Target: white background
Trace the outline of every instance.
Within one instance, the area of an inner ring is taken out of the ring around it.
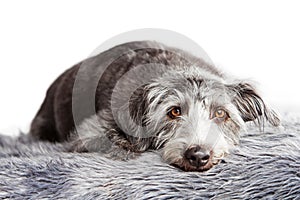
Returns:
[[[296,112],[300,111],[300,97],[299,92],[300,78],[298,69],[300,65],[300,5],[295,1],[198,1],[184,1],[166,0],[136,1],[112,0],[104,2],[98,1],[12,1],[0,2],[0,89],[1,93],[0,102],[0,132],[7,134],[16,134],[20,129],[26,132],[31,121],[43,100],[46,90],[52,81],[67,68],[90,55],[92,51],[104,41],[118,34],[128,31],[141,28],[159,28],[172,30],[180,33],[190,38],[199,44],[208,54],[217,66],[228,73],[240,78],[249,78],[256,81],[262,94],[271,105],[282,113],[287,110]]]

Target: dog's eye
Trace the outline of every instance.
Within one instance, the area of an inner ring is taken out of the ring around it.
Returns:
[[[171,110],[166,114],[172,119],[174,119],[180,116],[181,116],[181,108],[179,107],[172,107]]]
[[[217,109],[214,114],[214,117],[221,119],[222,119],[226,117],[226,113],[225,110],[221,109]]]

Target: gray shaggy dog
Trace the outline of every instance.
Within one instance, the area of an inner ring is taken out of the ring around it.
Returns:
[[[45,100],[32,123],[30,132],[34,138],[56,142],[67,142],[72,145],[70,150],[80,152],[101,152],[106,156],[116,159],[128,159],[148,150],[159,150],[164,161],[187,171],[204,171],[209,169],[220,161],[239,140],[239,133],[245,129],[245,122],[255,121],[261,128],[264,124],[265,119],[274,126],[280,126],[280,121],[276,113],[268,107],[252,85],[244,81],[233,80],[223,74],[213,66],[201,59],[182,50],[172,48],[156,42],[146,41],[141,41],[122,44],[83,61],[64,72],[49,88]]]

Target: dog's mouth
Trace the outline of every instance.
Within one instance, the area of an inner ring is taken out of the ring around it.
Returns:
[[[172,165],[181,169],[184,171],[192,171],[203,172],[208,170],[212,168],[213,167],[213,163],[209,162],[202,166],[196,166],[192,165],[188,162],[183,160],[182,158],[179,162],[179,159],[177,162],[173,163],[172,164]]]
[[[222,159],[224,155],[216,157],[215,155],[214,157],[212,152],[210,158],[206,163],[198,163],[196,164],[184,158],[182,158],[178,159],[174,162],[170,164],[178,168],[179,168],[184,171],[191,171],[202,172],[206,171],[210,169],[215,165],[216,165],[221,162]]]

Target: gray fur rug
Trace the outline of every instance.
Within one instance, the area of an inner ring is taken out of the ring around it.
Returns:
[[[226,157],[224,161],[205,173],[193,172],[184,172],[163,162],[157,152],[148,152],[133,160],[123,161],[109,160],[96,153],[64,153],[64,146],[57,144],[34,142],[26,135],[22,135],[18,138],[12,138],[5,136],[0,136],[0,199],[114,199],[203,199],[207,198],[214,199],[250,199],[254,198],[277,199],[300,199],[300,123],[299,118],[291,118],[283,122],[284,130],[277,131],[266,129],[263,134],[251,126],[249,131],[242,136],[240,146],[235,149],[230,156]]]

